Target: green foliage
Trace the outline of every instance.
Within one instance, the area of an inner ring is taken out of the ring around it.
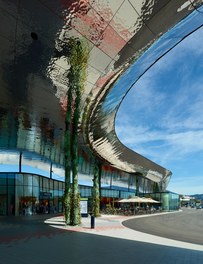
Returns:
[[[103,213],[105,214],[114,215],[118,214],[118,212],[116,208],[111,206],[112,205],[108,205],[104,211]]]
[[[65,209],[64,215],[65,219],[65,222],[67,225],[70,224],[71,212],[70,213],[71,207],[71,195],[70,188],[67,190],[65,187],[65,189],[67,192],[67,193],[65,192],[63,201]]]
[[[78,186],[78,127],[80,115],[80,108],[82,93],[84,89],[84,84],[86,79],[87,73],[88,49],[84,42],[81,40],[70,38],[68,44],[68,48],[62,50],[61,53],[65,51],[68,55],[67,59],[70,65],[69,71],[67,75],[69,87],[67,94],[67,101],[66,124],[66,130],[64,136],[65,168],[65,192],[64,196],[65,218],[66,223],[72,225],[76,225],[80,224],[81,220],[80,209],[80,196]],[[71,187],[70,183],[71,171],[72,171],[73,182]]]
[[[80,206],[80,194],[78,193],[76,194],[72,191],[70,194],[70,206],[69,204],[70,212],[70,218],[69,225],[79,225],[81,223]]]
[[[96,161],[95,163],[94,174],[93,185],[92,202],[92,212],[96,218],[97,217],[100,216],[100,200],[99,183],[99,167]]]
[[[69,83],[69,84],[74,83],[77,87],[77,91],[79,87],[80,92],[82,93],[84,89],[84,84],[86,80],[87,74],[87,66],[89,55],[89,50],[87,45],[85,41],[81,39],[82,40],[73,39],[75,38],[70,38],[68,43],[70,51],[70,54],[68,58],[69,64],[70,62],[71,70],[68,75]]]

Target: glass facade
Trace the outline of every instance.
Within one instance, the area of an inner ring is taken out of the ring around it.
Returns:
[[[63,202],[62,200],[65,186],[64,182],[33,174],[25,173],[0,173],[0,216],[11,215],[28,215],[52,213],[63,213]],[[106,186],[101,188],[101,199],[102,203],[110,203],[122,198],[126,198],[133,197],[136,193],[136,189],[130,189],[127,181],[125,187],[111,186],[109,182]],[[161,207],[163,211],[168,211],[177,210],[179,207],[179,195],[174,193],[168,192],[144,193],[142,189],[140,195],[153,198],[154,199],[161,202]],[[81,198],[87,198],[91,204],[92,190],[92,186],[79,185],[80,194]],[[143,186],[146,186],[146,178],[144,182]],[[109,178],[111,176],[104,174]],[[138,180],[142,182],[142,179]],[[149,186],[151,186],[150,182]]]
[[[171,192],[158,192],[156,193],[150,193],[143,195],[146,197],[150,197],[158,201],[160,201],[159,207],[161,203],[161,209],[164,211],[171,211],[178,210],[180,205],[180,201],[179,194],[178,194]]]
[[[61,213],[63,210],[62,202],[62,198],[64,191],[64,183],[37,175],[24,173],[0,173],[0,215],[29,215],[45,213]]]
[[[0,181],[0,215],[29,215],[49,213],[63,213],[63,204],[62,199],[64,192],[64,177],[65,173],[62,165],[54,163],[42,156],[26,151],[11,151],[7,150],[0,153],[0,162],[1,166]],[[140,174],[131,174],[121,171],[106,164],[102,164],[101,169],[101,190],[100,192],[102,204],[110,203],[114,204],[118,199],[131,197],[135,195],[144,195],[147,193],[153,193],[159,190],[159,184],[145,178]],[[94,172],[94,160],[84,151],[79,154],[78,179],[81,198],[87,198],[91,204]],[[172,210],[176,208],[176,198],[168,195],[162,195],[163,210]],[[12,167],[11,171],[8,170]]]

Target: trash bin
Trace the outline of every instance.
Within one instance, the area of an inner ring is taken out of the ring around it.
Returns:
[[[94,229],[95,227],[95,216],[93,215],[91,215],[91,229]]]

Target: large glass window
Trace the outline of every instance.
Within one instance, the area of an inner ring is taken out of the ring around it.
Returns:
[[[119,191],[114,190],[102,189],[101,192],[102,197],[113,197],[111,198],[116,197],[114,198],[119,197]]]
[[[135,192],[134,192],[120,191],[120,198],[127,198],[135,196]]]
[[[35,186],[39,187],[39,176],[33,175],[33,186]]]
[[[57,190],[58,190],[58,181],[55,181],[54,184],[54,189]]]
[[[33,187],[33,197],[35,197],[37,203],[38,201],[39,203],[39,196],[40,190],[39,192],[39,187]]]
[[[24,197],[31,197],[32,195],[32,186],[30,186],[24,185],[23,187],[23,191]]]
[[[84,198],[88,197],[91,197],[92,195],[92,188],[91,187],[81,186],[80,187],[80,196],[82,197],[86,197]]]
[[[0,174],[0,185],[7,185],[7,174]]]
[[[7,175],[8,179],[8,185],[14,185],[15,183],[15,174],[9,174]]]
[[[7,187],[5,186],[0,186],[0,215],[7,215]]]
[[[14,215],[15,209],[15,189],[14,185],[10,185],[9,187],[8,185],[8,197],[7,195],[8,201],[8,214],[10,215]]]
[[[44,190],[43,189],[43,177],[39,177],[40,183],[40,191]]]
[[[158,192],[156,193],[151,193],[145,194],[145,196],[149,196],[154,199],[161,202],[159,203],[161,204],[157,204],[158,208],[160,206],[162,210],[166,211],[177,210],[179,207],[179,195],[175,193],[167,192]]]
[[[30,215],[40,213],[51,213],[62,212],[63,210],[62,198],[64,193],[64,182],[57,181],[44,177],[36,175],[20,173],[4,173],[0,174],[0,215],[12,215],[10,214],[19,215]]]
[[[23,174],[19,174],[21,173],[17,174],[16,175],[16,185],[23,185],[23,181],[24,183],[23,178],[24,180]]]
[[[15,215],[23,215],[23,202],[22,200],[23,196],[23,188],[22,184],[20,187],[20,185],[16,185],[15,192]]]
[[[63,190],[63,183],[61,182],[59,182],[59,190]]]
[[[24,185],[27,185],[32,186],[32,175],[28,174],[24,174]]]
[[[49,189],[49,179],[44,177],[43,180],[43,191],[47,191],[48,193]]]
[[[58,212],[59,208],[59,193],[58,189],[54,189],[53,204],[55,213],[56,212]]]

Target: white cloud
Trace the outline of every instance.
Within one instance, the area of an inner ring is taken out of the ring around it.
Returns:
[[[203,151],[203,130],[191,130],[180,132],[174,132],[163,130],[151,130],[150,127],[144,126],[134,126],[133,122],[129,123],[125,122],[125,124],[121,126],[120,125],[116,127],[116,131],[121,142],[140,154],[145,156],[149,158],[158,163],[165,164],[170,161],[179,159],[181,160],[185,158],[185,156]]]
[[[180,46],[175,49],[152,68],[139,80],[123,102],[117,116],[116,125],[116,131],[120,140],[130,148],[153,161],[165,167],[173,172],[173,176],[169,185],[170,189],[175,192],[186,194],[202,193],[203,187],[203,177],[200,175],[203,170],[202,160],[203,154],[203,79],[202,75],[203,67],[203,59],[202,61],[203,49],[202,42],[200,41],[203,31],[201,28],[201,35],[197,32],[188,39],[182,42]],[[194,36],[199,34],[199,38]]]

